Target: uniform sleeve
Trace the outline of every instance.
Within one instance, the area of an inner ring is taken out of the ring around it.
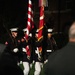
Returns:
[[[52,37],[53,49],[56,50],[58,49],[58,47],[55,39]]]

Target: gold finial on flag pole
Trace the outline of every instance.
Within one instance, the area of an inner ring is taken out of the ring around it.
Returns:
[[[41,6],[48,7],[48,0],[39,0],[39,8]]]

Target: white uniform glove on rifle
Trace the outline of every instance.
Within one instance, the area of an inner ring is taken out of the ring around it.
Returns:
[[[38,47],[37,46],[37,51],[36,49],[35,53],[38,54],[38,59],[40,59],[41,58]]]
[[[47,58],[44,62],[45,65],[48,61]]]
[[[21,51],[26,52],[26,49],[24,48],[21,49],[23,50]]]
[[[13,52],[17,53],[18,52],[18,48],[14,48],[16,49],[13,49]]]
[[[30,56],[27,55],[27,59],[30,60]]]

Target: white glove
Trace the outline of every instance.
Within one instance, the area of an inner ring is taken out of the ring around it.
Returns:
[[[24,48],[21,49],[23,50],[21,51],[26,52],[26,49]]]
[[[33,64],[31,62],[30,67],[31,69]]]
[[[22,61],[20,61],[20,64],[22,64]]]
[[[34,59],[32,63],[34,64],[35,63]]]
[[[32,34],[30,32],[29,36],[32,37]]]
[[[30,60],[30,56],[27,56],[27,59]]]
[[[49,61],[47,60],[45,60],[44,63],[45,64]]]
[[[13,52],[17,53],[18,52],[18,48],[14,48],[16,49],[13,49]]]

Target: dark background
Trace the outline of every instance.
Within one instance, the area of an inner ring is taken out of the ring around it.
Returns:
[[[11,28],[13,26],[23,26],[25,25],[26,27],[27,15],[27,8],[28,0],[0,0],[0,29],[1,27],[0,32],[2,31],[3,33],[2,29],[3,31],[3,28],[1,28],[3,24],[6,26],[8,27],[6,28]],[[57,25],[55,27],[56,32],[57,31],[61,31],[62,30],[62,26],[71,20],[75,18],[75,13],[74,15],[75,11],[74,12],[75,8],[75,3],[74,5],[75,1],[75,0],[48,0],[48,7],[45,7],[45,19],[46,23],[51,23],[48,25],[52,25],[54,26],[53,24]],[[38,25],[39,15],[39,10],[38,1],[40,0],[32,0],[33,4],[34,16],[36,26]],[[67,21],[66,19],[65,23],[64,20],[66,17]],[[64,23],[62,25],[62,23],[63,21]],[[68,16],[65,16],[66,15]]]
[[[8,30],[12,27],[17,27],[22,28],[26,27],[27,19],[27,12],[28,6],[27,8],[28,0],[0,0],[0,39],[2,40],[6,40],[7,35],[7,33],[8,35],[7,30],[10,31]],[[71,21],[73,21],[75,18],[75,0],[48,0],[48,7],[45,7],[45,21],[47,28],[53,27],[55,32],[59,32],[60,34],[60,32],[67,33],[68,31],[69,25],[70,27]],[[39,20],[39,10],[38,1],[40,0],[32,0],[33,4],[34,18],[34,22],[36,27],[38,28]]]

